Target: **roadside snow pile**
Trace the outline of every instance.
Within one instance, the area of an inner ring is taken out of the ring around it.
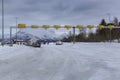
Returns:
[[[4,45],[3,48],[1,45],[0,48],[0,60],[3,60],[11,58],[22,54],[25,54],[27,49],[31,49],[31,48],[21,45],[22,46],[18,45],[14,45],[14,47],[12,47]],[[19,50],[22,49],[22,51]],[[29,53],[29,52],[28,51],[28,53]]]
[[[11,47],[6,46],[2,47],[0,45],[0,80],[119,80],[120,78],[120,44],[116,43],[77,43],[74,45],[70,43],[64,43],[63,45],[55,46],[57,45],[50,43],[52,44],[46,45],[42,45],[42,47],[40,48],[35,48],[24,46],[16,46],[18,45]]]

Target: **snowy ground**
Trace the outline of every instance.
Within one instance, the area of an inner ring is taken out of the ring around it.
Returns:
[[[13,47],[6,46],[2,47],[0,45],[0,80],[120,80],[120,44],[118,43],[110,43],[112,44],[106,43],[78,43],[74,45],[69,43],[64,43],[66,44],[56,46],[55,44],[44,45],[43,44],[41,48],[35,48],[24,46],[20,46],[16,45]]]

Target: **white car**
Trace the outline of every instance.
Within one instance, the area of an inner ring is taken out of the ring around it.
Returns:
[[[62,41],[58,41],[57,40],[56,45],[62,45],[64,43]]]

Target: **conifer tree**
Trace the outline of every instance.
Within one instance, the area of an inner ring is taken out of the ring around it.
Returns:
[[[105,19],[102,19],[100,24],[98,25],[102,25],[106,26],[106,22]]]

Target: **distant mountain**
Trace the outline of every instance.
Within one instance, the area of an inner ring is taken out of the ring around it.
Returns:
[[[21,39],[22,40],[27,41],[34,38],[35,40],[35,38],[40,41],[42,42],[47,41],[52,42],[63,39],[63,38],[68,37],[68,34],[65,33],[60,35],[57,35],[54,30],[50,30],[38,29],[22,29],[24,30],[19,30],[17,33],[17,39]],[[15,33],[12,37],[12,39],[16,39],[16,35]]]

